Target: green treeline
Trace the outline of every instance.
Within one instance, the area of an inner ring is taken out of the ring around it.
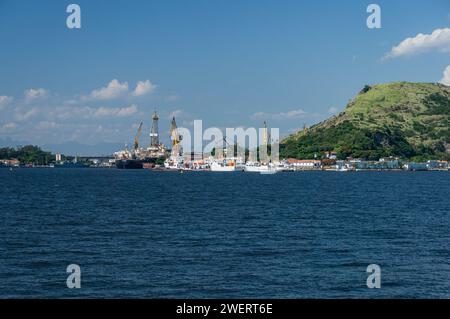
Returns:
[[[45,165],[55,162],[55,156],[51,152],[43,151],[40,147],[31,145],[26,146],[20,146],[15,148],[9,147],[0,148],[0,159],[18,159],[22,165],[26,164]]]

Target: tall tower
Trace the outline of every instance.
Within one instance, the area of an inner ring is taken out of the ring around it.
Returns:
[[[158,146],[159,146],[159,139],[158,126],[158,122],[159,118],[156,112],[157,111],[155,111],[152,117],[152,126],[150,135],[151,139],[151,146],[155,147]]]
[[[263,142],[262,140],[262,145],[268,145],[269,141],[269,136],[267,126],[266,120],[265,122],[264,120],[263,137],[262,135]]]

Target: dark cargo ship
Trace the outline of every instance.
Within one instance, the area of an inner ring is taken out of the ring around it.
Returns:
[[[120,160],[116,160],[115,163],[117,168],[120,169],[143,169],[143,162],[142,160],[134,159],[122,159]]]

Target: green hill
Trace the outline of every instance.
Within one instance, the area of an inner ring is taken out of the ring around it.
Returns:
[[[441,84],[398,82],[365,87],[347,106],[343,112],[329,119],[288,137],[280,143],[280,157],[313,158],[315,153],[321,156],[326,151],[336,151],[339,158],[353,157],[357,158],[376,159],[386,156],[396,156],[421,160],[433,158],[450,158],[450,87]]]

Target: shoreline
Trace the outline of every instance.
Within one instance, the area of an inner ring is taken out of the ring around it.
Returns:
[[[120,169],[116,167],[79,167],[57,168],[50,166],[34,166],[30,167],[24,166],[12,166],[10,167],[6,166],[2,166],[0,169],[12,170],[25,169],[27,170],[32,169],[45,169],[68,170],[80,170],[93,169],[108,170],[131,171],[143,171],[166,172],[170,173],[191,172],[225,173],[234,173],[239,172],[251,174],[258,174],[261,172],[247,172],[244,170],[237,170],[229,172],[216,172],[209,169],[177,169],[155,168],[131,169]],[[344,171],[333,169],[297,169],[295,170],[280,171],[275,173],[294,173],[317,172],[328,172],[349,173],[372,172],[450,172],[450,169],[435,169],[419,170],[397,169],[364,169],[348,170]]]

